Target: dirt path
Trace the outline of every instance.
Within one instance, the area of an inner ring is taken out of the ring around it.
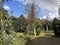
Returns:
[[[40,38],[34,39],[27,43],[26,45],[60,45],[60,38],[58,37],[43,37],[45,38]]]

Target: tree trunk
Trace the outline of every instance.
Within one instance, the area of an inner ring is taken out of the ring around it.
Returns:
[[[46,25],[46,29],[48,32],[48,25]]]
[[[0,10],[1,12],[2,4],[3,3],[2,0],[0,0]]]
[[[34,34],[36,38],[36,29],[34,29]]]

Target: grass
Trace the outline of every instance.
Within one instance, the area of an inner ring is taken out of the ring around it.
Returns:
[[[24,33],[15,33],[15,35],[19,37],[20,36],[24,36]]]
[[[43,30],[41,30],[38,36],[43,37],[45,36],[45,31]]]
[[[17,43],[14,45],[25,45],[25,42],[23,38],[21,38],[17,37],[15,41]]]
[[[41,30],[39,34],[40,35],[34,36],[35,35],[30,36],[31,38],[32,39],[40,37],[45,37],[47,32],[48,33],[51,35],[54,35],[53,30],[47,30],[49,31],[45,30],[46,31],[42,30]]]
[[[39,35],[36,36],[32,35],[27,35],[32,39],[34,39],[40,37],[45,37],[45,33],[42,29],[42,31],[40,31]]]
[[[15,45],[25,45],[25,41],[24,38],[21,37],[25,35],[22,33],[18,33],[14,32],[14,33],[16,37],[15,41]]]
[[[51,31],[47,31],[41,30],[39,34],[39,35],[36,36],[27,34],[28,35],[24,35],[24,33],[15,33],[16,37],[16,41],[15,39],[16,44],[14,45],[25,45],[26,41],[25,39],[26,37],[32,39],[34,39],[40,37],[45,37],[47,32],[52,34],[54,32],[50,30]]]

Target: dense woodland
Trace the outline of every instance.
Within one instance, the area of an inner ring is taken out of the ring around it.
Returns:
[[[28,19],[28,18],[24,17],[24,15],[22,13],[21,16],[17,18],[13,16],[12,13],[11,16],[7,12],[6,10],[2,9],[2,12],[0,13],[0,20],[1,20],[1,14],[4,14],[2,16],[3,23],[2,24],[4,24],[3,28],[4,27],[4,29],[6,29],[7,31],[9,31],[10,27],[12,27],[12,30],[16,32],[22,32],[24,33],[27,32],[27,30],[32,30],[33,31],[33,28],[32,27],[30,28],[29,26],[31,26],[31,25],[33,26],[35,26],[35,28],[37,30],[38,33],[40,30],[47,30],[46,28],[46,25],[48,25],[48,30],[53,30],[53,27],[57,24],[57,26],[60,25],[60,21],[57,18],[54,18],[53,20],[39,19],[39,18],[35,18],[35,20],[34,20],[35,22],[33,22],[33,21],[30,23],[31,20]],[[0,21],[0,31],[1,31],[1,21]],[[32,22],[33,22],[34,25],[32,25]],[[10,23],[11,23],[11,26],[10,26]],[[9,27],[9,29],[8,28]],[[32,29],[31,28],[32,28]]]

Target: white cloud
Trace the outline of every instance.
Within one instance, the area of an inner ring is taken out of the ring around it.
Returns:
[[[56,13],[52,13],[54,14],[49,15],[50,20],[51,19],[58,18],[60,16]]]
[[[22,2],[26,1],[24,0],[18,0],[16,1]]]
[[[10,10],[10,7],[6,5],[5,5],[2,7],[6,10]]]
[[[40,8],[45,9],[46,7],[46,9],[50,10],[48,11],[43,11],[44,15],[43,14],[43,18],[47,18],[44,16],[49,16],[49,17],[49,19],[54,19],[52,18],[58,17],[58,2],[60,2],[60,0],[34,0],[36,5]],[[25,4],[29,3],[29,4],[33,2],[33,0],[17,0],[24,3],[22,4]],[[49,15],[49,11],[51,12],[51,14]],[[39,10],[38,8],[37,10]]]
[[[43,19],[46,19],[46,16],[43,16]]]
[[[47,8],[45,9],[50,10],[48,11],[43,11],[44,14],[43,17],[45,18],[46,15],[47,17],[48,15],[50,20],[51,19],[52,19],[56,17],[57,19],[58,15],[58,1],[60,0],[44,0],[46,1],[42,0],[37,0],[36,3],[37,1],[36,5],[39,5],[37,6],[44,9]],[[49,11],[52,13],[51,15],[50,13],[50,17],[49,14]]]

